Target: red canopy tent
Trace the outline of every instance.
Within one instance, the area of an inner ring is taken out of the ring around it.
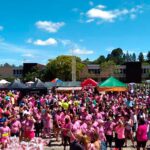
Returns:
[[[90,78],[86,79],[81,83],[82,88],[83,87],[86,86],[97,86],[98,83],[94,80]]]

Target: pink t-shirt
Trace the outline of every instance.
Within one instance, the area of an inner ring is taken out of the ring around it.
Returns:
[[[105,130],[105,134],[108,135],[112,135],[113,134],[113,130],[115,123],[110,121],[107,121],[104,125]]]
[[[73,131],[76,132],[80,130],[81,129],[80,126],[80,122],[82,121],[78,120],[73,124]]]
[[[147,130],[148,126],[145,124],[143,125],[139,125],[138,129],[137,130],[137,141],[147,141],[148,139],[147,134]]]
[[[10,135],[9,136],[10,130],[11,129],[7,126],[5,127],[0,127],[0,138],[2,143],[4,141],[2,140],[7,140],[8,139]]]
[[[37,123],[41,123],[41,112],[36,112],[35,116],[34,116]]]
[[[120,125],[116,127],[115,130],[117,134],[117,138],[120,139],[124,139],[125,137],[125,127]]]
[[[72,124],[70,122],[68,123],[63,125],[63,135],[66,136],[68,135],[68,137],[72,128]]]
[[[24,130],[27,131],[34,131],[34,122],[31,120],[26,120],[22,122],[24,126]]]
[[[104,127],[102,126],[98,128],[99,132],[98,130],[99,135],[99,139],[102,141],[106,141],[105,132],[104,131]]]
[[[20,128],[21,128],[21,124],[20,121],[17,120],[11,123],[11,131],[12,133],[16,133],[19,132]]]
[[[81,129],[84,134],[86,133],[87,129],[87,125],[88,124],[84,123],[81,125]]]
[[[50,115],[48,114],[46,115],[44,115],[43,118],[43,124],[44,128],[50,128],[51,120]]]

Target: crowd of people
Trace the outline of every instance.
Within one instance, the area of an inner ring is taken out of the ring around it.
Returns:
[[[131,140],[132,146],[138,150],[141,148],[146,149],[147,142],[150,138],[150,96],[149,89],[137,89],[133,91],[123,92],[96,93],[91,87],[90,87],[80,90],[82,91],[67,93],[55,93],[50,92],[46,95],[31,94],[22,96],[19,91],[0,91],[0,140],[1,148],[4,149],[10,144],[9,136],[14,136],[19,137],[19,140],[29,141],[36,137],[49,138],[51,140],[52,132],[57,141],[60,141],[66,150],[66,146],[69,145],[71,150],[106,150],[109,146],[111,150],[114,148],[120,150],[124,147],[128,147],[128,141]],[[51,141],[48,145],[51,146]]]

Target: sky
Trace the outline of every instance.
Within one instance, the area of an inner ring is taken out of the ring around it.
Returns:
[[[91,60],[95,60],[101,55],[107,56],[114,48],[122,48],[124,52],[135,53],[138,55],[140,51],[145,55],[150,49],[150,0],[0,0],[0,64],[9,63],[11,64],[20,65],[24,62],[34,62],[43,64],[47,63],[49,59],[54,59],[58,56],[63,55],[74,55],[79,57],[83,60],[87,58]]]

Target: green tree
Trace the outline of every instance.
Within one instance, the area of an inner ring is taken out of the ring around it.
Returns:
[[[140,52],[138,58],[140,62],[144,62],[144,56],[142,52]]]
[[[89,59],[90,58],[86,58],[86,59],[82,61],[83,63],[88,65],[89,64],[91,63]]]
[[[134,52],[132,55],[132,61],[135,62],[136,60],[136,54]]]
[[[92,62],[95,64],[100,64],[106,61],[106,59],[104,55],[100,55],[97,59]]]
[[[72,70],[72,56],[67,56],[64,55],[56,57],[56,59],[54,59],[48,62],[48,64],[46,66],[45,76],[48,76],[47,73],[50,73],[51,76],[57,78],[55,77],[59,78],[64,81],[68,81],[71,80],[72,74],[71,76]],[[76,71],[77,79],[79,78],[79,74],[82,69],[85,65],[82,63],[80,58],[78,57],[76,57]]]
[[[100,65],[101,71],[101,78],[106,78],[110,76],[113,76],[115,74],[116,68],[117,67],[115,62],[111,60],[107,61],[106,61]]]
[[[148,51],[147,56],[147,60],[150,64],[150,51]]]
[[[111,54],[109,56],[109,60],[111,60],[115,62],[117,64],[122,64],[123,62],[123,50],[121,48],[117,48],[113,50],[112,50]],[[107,56],[107,58],[108,58],[108,57]]]

